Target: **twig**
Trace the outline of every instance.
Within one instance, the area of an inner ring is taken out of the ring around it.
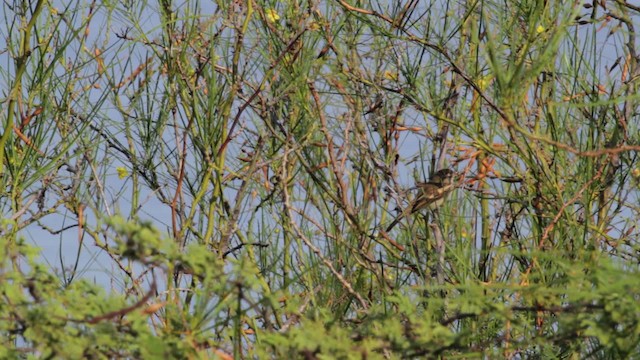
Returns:
[[[290,222],[296,234],[311,250],[322,262],[338,280],[346,291],[357,299],[363,309],[368,309],[368,304],[364,298],[360,294],[355,291],[351,285],[335,268],[332,263],[323,256],[319,248],[312,244],[312,243],[303,233],[294,220],[293,213],[291,209],[292,207],[290,203],[289,195],[286,184],[284,187],[283,185],[284,201],[284,205]],[[288,156],[284,156],[283,161],[283,169],[287,168],[286,160]]]

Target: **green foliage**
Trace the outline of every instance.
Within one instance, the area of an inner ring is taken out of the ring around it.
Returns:
[[[576,273],[550,287],[529,286],[505,287],[478,283],[455,287],[450,286],[422,289],[408,293],[397,293],[387,297],[387,304],[370,308],[367,314],[356,318],[337,321],[334,314],[316,307],[304,315],[294,330],[285,333],[269,332],[261,334],[263,349],[258,351],[258,357],[275,354],[280,358],[302,358],[311,354],[318,358],[383,358],[389,354],[391,358],[436,357],[509,357],[517,353],[523,356],[540,358],[561,357],[574,353],[592,354],[605,353],[626,357],[636,353],[639,346],[640,315],[636,299],[640,294],[640,279],[637,272],[627,272],[605,262],[598,268]],[[436,294],[447,290],[450,296],[444,299],[439,297],[424,297],[425,292]],[[615,285],[610,281],[599,283],[598,278],[619,279]],[[560,265],[570,265],[563,261],[559,261]]]
[[[13,357],[27,349],[45,358],[83,358],[102,357],[118,354],[132,354],[131,349],[138,335],[125,329],[136,326],[144,333],[150,334],[148,326],[138,326],[146,320],[138,315],[127,318],[129,325],[125,328],[111,322],[101,322],[97,324],[91,324],[93,318],[125,306],[124,299],[119,295],[107,295],[103,288],[86,280],[80,280],[66,287],[62,287],[59,280],[36,260],[34,249],[20,241],[9,245],[10,252],[1,257],[2,281],[0,293],[3,299],[2,318],[3,347],[6,356]]]

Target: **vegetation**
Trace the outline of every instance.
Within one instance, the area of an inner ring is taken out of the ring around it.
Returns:
[[[2,214],[0,257],[0,358],[302,358],[306,359],[469,358],[628,358],[640,355],[639,133],[640,56],[636,42],[640,8],[626,2],[465,1],[267,1],[51,2],[38,0],[2,2],[1,86],[0,203]],[[447,167],[456,170],[456,188],[441,207],[407,216],[387,234],[384,230],[415,196],[414,184]]]

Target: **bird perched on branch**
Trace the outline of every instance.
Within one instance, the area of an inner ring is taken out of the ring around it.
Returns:
[[[426,208],[433,210],[441,206],[449,193],[453,190],[454,186],[453,179],[454,172],[449,169],[441,169],[435,173],[429,181],[425,183],[420,183],[415,187],[418,189],[419,193],[409,206],[399,214],[387,228],[385,232],[389,232],[402,218],[408,214],[413,214]]]

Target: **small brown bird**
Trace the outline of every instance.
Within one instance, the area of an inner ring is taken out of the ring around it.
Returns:
[[[454,189],[453,178],[454,172],[449,169],[441,169],[435,173],[428,183],[419,183],[417,186],[419,193],[410,206],[399,214],[387,228],[385,232],[389,232],[406,214],[413,214],[427,208],[434,210],[443,204],[447,196]]]

